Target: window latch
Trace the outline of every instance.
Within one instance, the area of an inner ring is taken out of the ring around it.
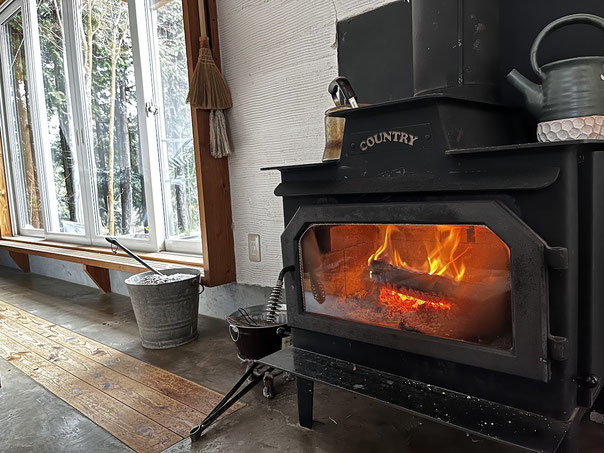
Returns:
[[[145,103],[145,108],[147,116],[149,117],[157,115],[159,113],[159,109],[157,105],[150,101]]]

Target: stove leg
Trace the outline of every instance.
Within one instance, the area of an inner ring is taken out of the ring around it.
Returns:
[[[604,414],[604,390],[601,390],[594,404],[592,409],[602,414]]]
[[[314,382],[310,380],[299,377],[298,376],[296,381],[297,389],[299,422],[299,424],[303,427],[311,429],[313,422],[313,404]]]
[[[577,417],[579,420],[575,420],[559,447],[556,453],[579,453],[580,433],[580,422],[582,417]]]

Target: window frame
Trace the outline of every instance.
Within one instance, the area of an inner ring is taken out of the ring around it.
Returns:
[[[42,160],[45,172],[44,177],[41,183],[45,189],[45,194],[56,193],[53,172],[52,152],[50,148],[50,140],[47,121],[48,116],[46,106],[41,59],[41,49],[36,0],[21,0],[24,4],[30,31],[29,55],[32,62],[31,66],[35,74],[32,81],[36,88],[36,112],[38,124],[40,124],[43,136],[42,142],[38,146],[38,151],[42,156]],[[58,221],[58,211],[54,197],[44,195],[45,205],[45,223],[42,237],[52,241],[62,241],[79,244],[88,244],[90,234],[88,226],[88,222],[84,221],[85,235],[57,232]],[[67,70],[69,95],[74,91],[72,73],[69,67],[69,59],[67,55],[68,42],[66,38],[65,47],[65,69]],[[72,108],[75,104],[69,99],[72,117],[70,126],[73,130],[72,140],[75,139],[76,127],[76,108]],[[70,143],[74,150],[79,173],[81,157],[74,142]],[[80,191],[83,191],[86,184],[81,183],[87,179],[79,175],[78,181]],[[65,22],[64,2],[59,0],[58,4],[63,8],[63,22]],[[87,203],[83,202],[84,219],[86,220],[86,209]],[[65,35],[68,30],[64,30]]]
[[[156,18],[153,13],[153,9],[149,0],[144,0],[145,18],[147,24],[145,36],[146,51],[149,56],[152,97],[152,106],[156,108],[153,115],[155,124],[155,135],[154,139],[157,147],[157,152],[160,176],[162,197],[162,206],[164,210],[164,218],[167,217],[167,206],[171,199],[171,194],[165,179],[168,163],[167,156],[164,152],[161,146],[162,137],[165,137],[165,124],[160,118],[161,112],[164,107],[163,91],[161,73],[154,50],[159,51],[159,45],[155,31],[157,27]],[[168,221],[164,221],[164,246],[166,250],[178,253],[189,253],[202,254],[201,227],[201,218],[200,221],[200,238],[196,241],[170,237]],[[202,200],[197,193],[198,203]],[[185,25],[183,16],[183,25]],[[194,127],[192,122],[191,127]]]
[[[5,164],[11,176],[12,199],[14,203],[13,212],[13,227],[33,237],[43,237],[44,229],[28,228],[22,219],[26,217],[25,183],[22,179],[19,168],[22,164],[8,152],[4,152],[4,156],[6,160]],[[21,149],[21,145],[18,141],[21,133],[14,128],[16,119],[13,105],[10,105],[10,97],[13,92],[11,69],[10,65],[2,64],[2,90],[5,95],[1,97],[4,116],[3,125],[3,135],[6,139],[6,149]],[[21,22],[23,29],[23,41],[28,43],[26,19],[26,13],[23,0],[16,0],[3,4],[0,10],[0,58],[5,61],[10,61],[9,50],[9,44],[6,29],[8,22],[14,18],[17,14],[21,14]],[[39,147],[36,132],[37,128],[33,128],[32,141],[34,148],[34,155],[37,160]],[[31,106],[34,102],[32,97],[33,91],[30,83],[28,121],[33,124],[33,119]],[[26,45],[25,47],[26,70],[28,77],[31,72],[31,59]],[[40,172],[38,164],[36,170],[36,176],[40,181]],[[43,196],[40,192],[41,203]],[[46,218],[42,220],[46,225]],[[11,117],[9,121],[9,108]],[[22,191],[17,190],[18,186]]]
[[[148,252],[159,252],[162,248],[162,236],[157,226],[163,224],[163,212],[157,209],[157,188],[150,181],[159,180],[154,159],[156,152],[148,138],[150,131],[144,108],[147,90],[145,77],[141,64],[143,59],[139,52],[138,42],[139,38],[138,33],[139,27],[137,21],[141,2],[127,1],[128,18],[133,47],[133,62],[135,77],[139,135],[143,173],[146,208],[149,227],[148,238],[130,238],[126,236],[119,236],[119,241],[131,249]],[[89,118],[85,107],[86,103],[83,65],[79,33],[81,28],[75,25],[69,28],[68,60],[72,62],[72,75],[69,79],[71,91],[76,96],[72,104],[79,106],[74,119],[76,126],[76,134],[80,138],[76,145],[81,164],[80,169],[85,175],[85,179],[90,181],[83,190],[83,196],[89,200],[85,223],[89,237],[89,243],[94,246],[107,246],[106,235],[101,234],[98,213],[98,198],[96,192],[96,167],[93,157],[93,139],[90,135]],[[60,0],[67,13],[65,23],[79,24],[83,18],[77,6],[75,0]]]

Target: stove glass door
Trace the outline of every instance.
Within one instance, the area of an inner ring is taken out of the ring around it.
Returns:
[[[493,231],[484,225],[461,224],[316,224],[309,227],[300,238],[299,246],[302,274],[303,307],[305,312],[398,330],[418,332],[426,335],[463,341],[501,350],[510,350],[514,347],[511,294],[510,249]]]

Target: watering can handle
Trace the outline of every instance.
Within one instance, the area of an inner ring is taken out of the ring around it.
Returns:
[[[548,34],[565,26],[573,24],[581,24],[592,25],[598,27],[604,32],[604,18],[596,15],[581,13],[579,14],[574,14],[563,17],[556,20],[547,25],[537,36],[532,46],[530,54],[531,64],[534,72],[542,78],[544,78],[544,74],[537,60],[537,53],[542,41]]]

